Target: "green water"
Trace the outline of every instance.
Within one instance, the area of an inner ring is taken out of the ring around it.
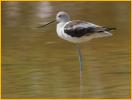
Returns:
[[[130,98],[130,2],[2,2],[2,98],[80,98],[80,94],[82,98]],[[78,19],[88,21],[104,26],[116,27],[118,29],[112,32],[114,36],[110,37],[97,39],[81,44],[81,49],[83,53],[84,63],[83,76],[82,80],[83,86],[82,90],[80,90],[80,73],[78,57],[75,45],[59,38],[56,33],[56,28],[55,23],[48,26],[42,29],[37,29],[36,26],[38,26],[54,19],[57,12],[62,10],[66,11],[70,14],[73,19]]]

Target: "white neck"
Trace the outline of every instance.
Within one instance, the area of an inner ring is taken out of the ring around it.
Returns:
[[[61,22],[57,24],[57,30],[56,30],[59,37],[61,37],[62,34],[64,30],[63,29],[65,25],[67,22]]]

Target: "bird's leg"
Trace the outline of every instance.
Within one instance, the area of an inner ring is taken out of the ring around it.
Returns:
[[[79,43],[78,45],[77,43],[77,50],[79,57],[80,69],[80,98],[82,98],[82,94],[83,86],[82,74],[83,70],[83,58],[82,53],[80,47]]]
[[[77,43],[77,51],[79,56],[80,68],[80,73],[82,73],[83,69],[83,60],[82,53],[80,47],[79,43],[78,45]]]

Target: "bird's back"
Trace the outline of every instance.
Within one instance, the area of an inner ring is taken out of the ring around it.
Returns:
[[[109,31],[113,28],[108,28],[93,24],[89,22],[82,21],[78,20],[75,20],[71,21],[65,25],[64,30],[65,33],[73,37],[76,37],[89,36],[95,33],[101,33],[107,31]]]

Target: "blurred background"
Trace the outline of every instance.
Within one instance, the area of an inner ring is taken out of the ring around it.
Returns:
[[[50,25],[46,27],[41,29],[35,28],[40,25],[44,24],[54,19],[58,11],[65,11],[70,14],[72,19],[76,20],[76,19],[88,21],[104,26],[115,27],[118,29],[112,32],[113,36],[111,37],[95,39],[91,41],[81,44],[84,59],[83,80],[82,98],[130,98],[130,2],[2,2],[2,98],[80,98],[80,83],[79,64],[78,57],[75,45],[66,41],[62,40],[57,36],[56,31],[56,23]]]

